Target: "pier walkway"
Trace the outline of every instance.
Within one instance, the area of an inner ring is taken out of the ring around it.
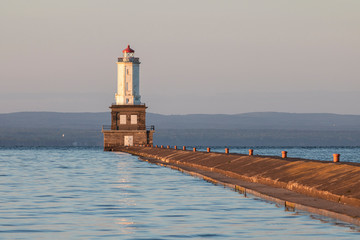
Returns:
[[[288,209],[293,210],[297,209],[312,212],[355,224],[360,226],[360,163],[337,163],[304,159],[286,158],[271,156],[252,156],[237,154],[191,151],[164,148],[146,147],[124,147],[117,150],[139,156],[144,160],[157,164],[163,165],[204,178],[206,180],[232,188],[244,194],[252,194],[285,206]]]

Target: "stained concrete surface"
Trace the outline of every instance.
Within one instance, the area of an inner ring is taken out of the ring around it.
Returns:
[[[266,199],[285,205],[335,218],[355,224],[360,225],[360,164],[354,163],[341,163],[325,162],[312,160],[263,156],[250,156],[238,154],[210,153],[146,147],[126,147],[118,150],[139,156],[150,162],[170,166],[194,175],[199,175],[233,188],[244,189],[248,192]]]

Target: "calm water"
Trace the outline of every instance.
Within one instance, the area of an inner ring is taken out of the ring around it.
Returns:
[[[154,239],[237,239],[241,238],[258,239],[360,239],[360,228],[355,226],[303,212],[286,212],[282,207],[250,196],[246,197],[236,192],[187,175],[177,171],[144,162],[131,155],[108,152],[104,152],[98,148],[16,148],[12,149],[0,149],[0,239]]]

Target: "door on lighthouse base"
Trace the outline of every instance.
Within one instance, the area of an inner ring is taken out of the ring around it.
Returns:
[[[133,146],[133,136],[124,136],[124,146]]]

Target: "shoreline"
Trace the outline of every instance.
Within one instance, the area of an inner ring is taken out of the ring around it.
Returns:
[[[301,165],[294,168],[302,170],[313,167],[312,165],[320,164],[324,170],[318,174],[321,177],[325,173],[333,171],[342,166],[348,166],[355,167],[360,173],[360,164],[336,164],[303,159],[282,159],[277,157],[261,156],[248,156],[239,154],[210,153],[146,147],[124,147],[117,150],[137,156],[142,160],[154,164],[165,166],[205,180],[216,184],[220,184],[246,195],[250,194],[275,203],[282,205],[288,210],[295,211],[295,209],[301,210],[333,218],[356,225],[360,226],[360,199],[356,198],[350,194],[344,195],[338,195],[333,192],[320,190],[315,188],[310,185],[304,185],[291,179],[287,183],[276,178],[276,174],[273,176],[259,176],[259,173],[270,172],[269,169],[281,168],[285,179],[288,172],[284,170],[293,170],[289,172],[294,174],[293,179],[300,174],[293,171],[294,165]],[[243,175],[230,163],[235,163],[242,166],[246,171],[253,170],[247,174]],[[320,181],[317,179],[312,183],[318,185]],[[345,176],[339,175],[340,180]],[[327,182],[324,184],[331,185],[331,183]],[[355,174],[354,171],[347,174]],[[357,190],[353,195],[357,196]],[[223,165],[231,165],[226,167]]]

